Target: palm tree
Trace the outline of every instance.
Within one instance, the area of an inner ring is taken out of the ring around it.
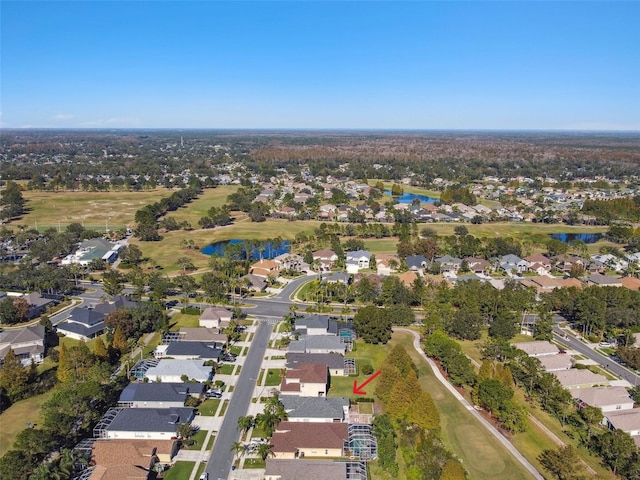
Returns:
[[[267,457],[274,457],[275,455],[273,451],[273,445],[266,443],[260,443],[257,447],[257,454],[259,455],[263,462],[266,461]]]
[[[233,452],[235,457],[234,462],[238,462],[245,452],[246,448],[244,444],[239,441],[237,441],[232,444],[230,451]]]
[[[247,434],[248,430],[253,426],[254,422],[254,417],[252,416],[242,416],[238,418],[237,427],[238,429],[242,431],[243,437]]]

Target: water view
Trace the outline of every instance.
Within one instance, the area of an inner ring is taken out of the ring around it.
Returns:
[[[439,199],[431,197],[424,195],[409,193],[406,192],[399,196],[393,196],[394,200],[399,201],[397,202],[402,203],[411,204],[414,199],[418,199],[422,203],[435,203],[439,201]],[[387,190],[384,194],[391,195],[391,190]]]
[[[260,254],[262,251],[262,259],[272,259],[279,255],[290,252],[290,241],[285,240],[276,245],[272,242],[266,242],[258,246],[254,244],[251,249],[250,259],[254,260],[258,260],[261,258]],[[200,252],[206,255],[215,255],[224,256],[227,245],[237,245],[242,255],[246,255],[246,245],[251,241],[240,239],[230,239],[232,240],[219,241],[206,246]]]
[[[575,240],[579,240],[587,244],[595,243],[605,236],[601,233],[558,233],[556,234],[550,234],[551,238],[562,241],[562,242],[569,243]]]

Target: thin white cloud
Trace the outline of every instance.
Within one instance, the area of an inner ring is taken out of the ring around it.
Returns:
[[[106,119],[99,119],[97,120],[84,122],[79,125],[87,127],[93,127],[116,126],[124,128],[129,127],[139,127],[141,124],[141,120],[138,118],[127,118],[114,117]]]
[[[57,114],[52,118],[55,120],[69,120],[75,118],[74,115],[70,114],[66,114],[60,113],[58,114]]]

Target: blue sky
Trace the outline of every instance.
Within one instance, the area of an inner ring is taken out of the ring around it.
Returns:
[[[640,2],[418,2],[323,2],[95,1],[2,1],[0,5],[1,38],[0,91],[1,126],[5,127],[146,128],[276,128],[640,130]]]

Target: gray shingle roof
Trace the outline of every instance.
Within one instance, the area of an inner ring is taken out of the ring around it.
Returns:
[[[281,480],[298,480],[302,479],[325,480],[338,480],[346,478],[347,472],[346,462],[337,462],[330,460],[303,460],[267,459],[266,466],[265,475],[272,476],[276,476]]]
[[[280,395],[280,400],[288,414],[288,419],[299,418],[325,418],[336,419],[343,421],[346,415],[345,408],[348,412],[349,403],[349,399],[345,398],[323,397],[303,397],[295,395]]]
[[[130,383],[122,392],[118,402],[160,401],[165,402],[172,402],[185,401],[189,393],[203,393],[205,385],[201,383]]]
[[[314,315],[306,317],[298,318],[295,322],[295,328],[298,329],[308,328],[319,329],[323,329],[328,330],[329,318],[330,317],[321,315]]]
[[[286,364],[287,368],[296,368],[304,364],[322,364],[327,365],[329,369],[340,369],[344,368],[344,357],[337,353],[319,354],[297,353],[288,353]]]
[[[217,360],[222,353],[220,349],[215,348],[215,344],[210,344],[203,342],[170,342],[165,353],[166,357],[179,356],[191,356],[206,359],[212,359]]]
[[[190,423],[194,416],[194,410],[191,408],[125,408],[119,412],[108,427],[109,431],[151,432],[176,432],[178,427],[182,423]]]

